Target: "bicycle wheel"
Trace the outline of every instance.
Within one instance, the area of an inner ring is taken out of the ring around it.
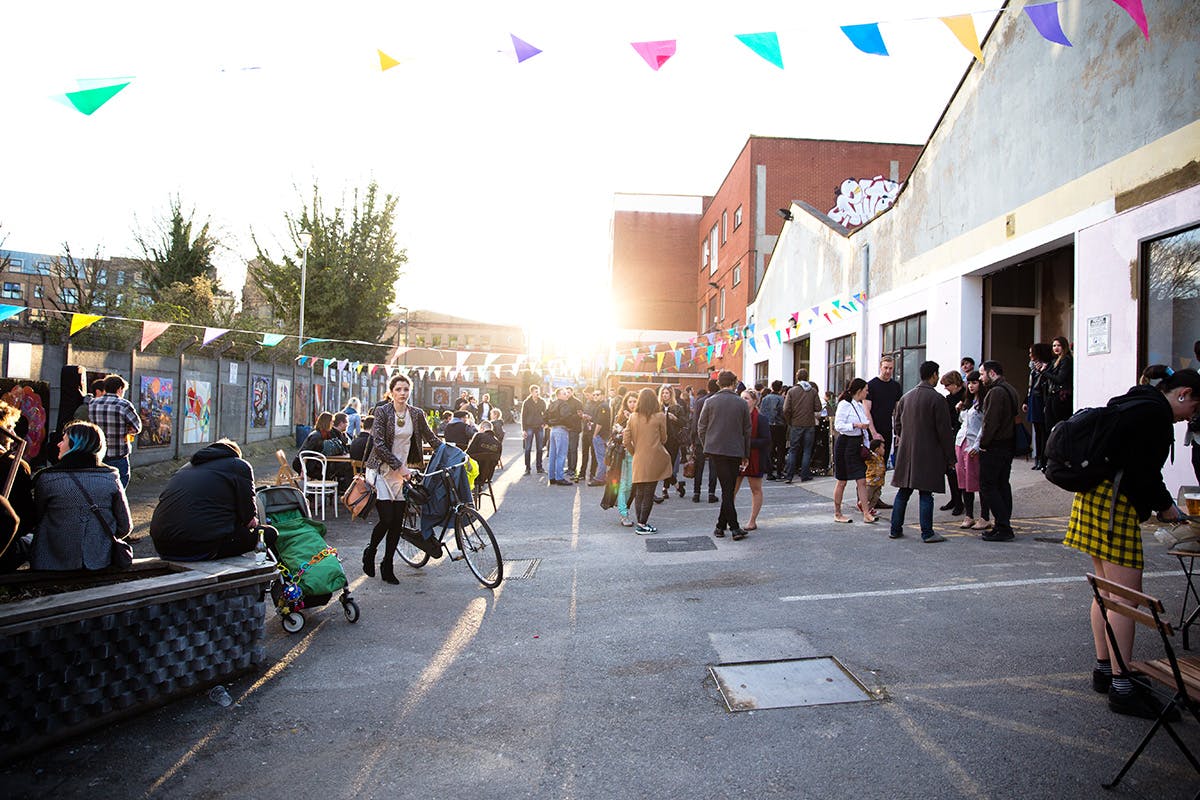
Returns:
[[[414,568],[419,568],[425,565],[429,560],[429,554],[402,536],[397,547],[397,553],[404,562]],[[406,532],[414,532],[418,537],[420,534],[420,514],[419,509],[414,503],[409,503],[407,507],[403,522],[403,527]]]
[[[476,509],[464,505],[457,513],[455,519],[455,534],[457,544],[472,572],[485,588],[494,588],[500,584],[503,579],[503,563],[500,551],[490,527]]]

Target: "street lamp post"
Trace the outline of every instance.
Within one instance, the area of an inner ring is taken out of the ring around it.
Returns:
[[[302,347],[304,343],[305,304],[306,284],[307,255],[312,239],[312,234],[306,230],[302,230],[297,236],[298,240],[302,247],[303,253],[300,295],[299,324],[299,338],[298,349]]]

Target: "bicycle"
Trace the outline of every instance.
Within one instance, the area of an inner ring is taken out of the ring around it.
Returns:
[[[423,481],[431,478],[440,481],[448,493],[449,507],[440,522],[441,530],[437,537],[439,544],[444,545],[447,533],[453,524],[458,556],[446,548],[446,552],[452,561],[465,560],[470,570],[485,588],[496,588],[503,581],[503,560],[494,535],[489,525],[476,508],[460,497],[448,471],[462,464],[427,473],[414,472]],[[410,481],[405,484],[404,492],[407,505],[402,527],[415,538],[421,537],[420,507],[427,498],[428,489],[419,483]],[[404,562],[414,568],[422,568],[430,559],[430,554],[402,535],[396,552]]]

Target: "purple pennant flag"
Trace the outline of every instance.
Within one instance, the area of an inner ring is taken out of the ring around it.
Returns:
[[[710,345],[714,345],[716,337],[716,332],[711,332],[706,334],[707,339]]]
[[[697,350],[696,346],[692,346],[690,350],[690,360],[694,362],[696,358]]]
[[[518,63],[520,63],[543,52],[543,51],[535,47],[512,34],[509,34],[512,40]]]
[[[811,309],[813,314],[818,316],[820,315],[819,306],[815,306]]]
[[[1024,7],[1025,12],[1039,33],[1046,40],[1068,47],[1073,46],[1062,30],[1058,13],[1058,2],[1049,2]]]
[[[889,54],[878,27],[878,23],[867,23],[867,24],[840,26],[843,32],[854,46],[864,53],[885,56]]]

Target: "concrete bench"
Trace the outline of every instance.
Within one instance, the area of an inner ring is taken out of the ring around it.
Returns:
[[[255,566],[252,555],[212,561],[185,563],[136,558],[131,570],[88,572],[20,572],[0,577],[0,589],[68,585],[82,588],[0,604],[0,691],[4,695],[0,716],[0,760],[8,760],[68,737],[159,705],[255,667],[264,660],[264,591],[276,573],[273,566]]]

